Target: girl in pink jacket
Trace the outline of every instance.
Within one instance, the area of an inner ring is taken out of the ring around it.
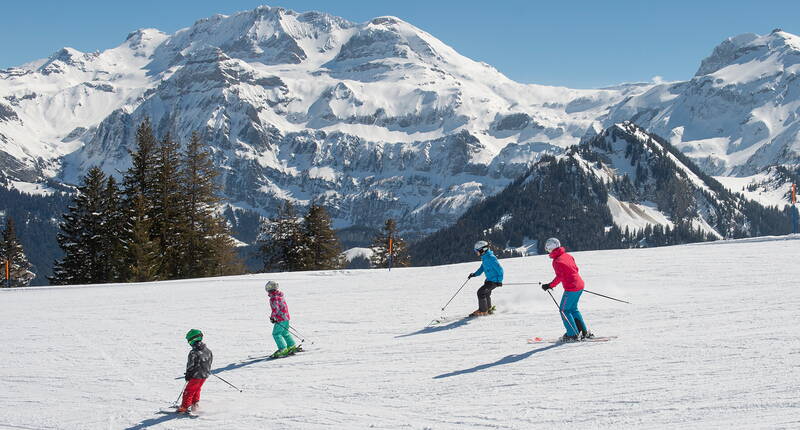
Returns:
[[[270,357],[277,358],[284,357],[294,353],[300,351],[300,346],[296,345],[295,341],[289,331],[290,318],[287,305],[282,292],[278,288],[278,283],[274,281],[269,281],[265,286],[269,299],[271,310],[270,321],[274,324],[272,334],[278,348]]]

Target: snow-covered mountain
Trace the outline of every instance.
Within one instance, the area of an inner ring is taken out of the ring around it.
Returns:
[[[609,89],[582,90],[515,83],[487,64],[470,60],[427,33],[395,17],[380,17],[360,24],[319,12],[301,13],[266,6],[228,16],[216,15],[170,35],[149,29],[132,32],[121,46],[101,52],[83,53],[67,47],[48,58],[0,72],[0,177],[8,186],[56,180],[72,184],[93,164],[113,174],[128,167],[135,127],[148,116],[161,136],[167,133],[185,142],[192,131],[199,131],[212,151],[224,182],[226,196],[233,205],[271,214],[279,201],[290,200],[302,206],[315,198],[329,209],[338,228],[350,225],[379,226],[389,216],[397,218],[401,227],[421,234],[449,225],[472,204],[503,189],[545,154],[553,155],[608,126],[629,119],[663,136],[714,173],[752,172],[772,163],[796,162],[796,110],[800,105],[800,88],[794,76],[798,37],[781,32],[761,37],[744,35],[725,41],[702,65],[697,77],[683,83],[623,85]]]
[[[471,244],[478,240],[487,240],[506,254],[534,254],[541,252],[546,238],[555,235],[568,242],[573,250],[661,245],[703,240],[790,233],[790,215],[780,209],[768,208],[726,188],[666,141],[630,122],[623,122],[608,128],[557,156],[544,157],[527,172],[501,192],[469,208],[452,226],[425,237],[411,247],[412,260],[419,264],[440,264],[471,259]],[[647,233],[643,238],[636,233],[642,231]]]
[[[695,76],[689,81],[658,85],[613,107],[606,120],[613,122],[632,120],[649,131],[665,138],[693,159],[708,173],[722,175],[753,175],[774,164],[798,164],[800,160],[800,37],[778,30],[766,35],[744,34],[728,39],[714,49],[712,54],[703,60]]]
[[[261,7],[230,16],[216,15],[169,36],[152,29],[133,32],[121,46],[101,53],[86,54],[66,48],[47,59],[0,72],[0,125],[3,172],[14,180],[35,181],[54,176],[72,183],[91,165],[99,164],[110,174],[127,166],[135,126],[149,116],[160,134],[168,132],[184,141],[194,129],[202,133],[224,175],[226,196],[237,206],[265,209],[269,214],[277,201],[288,199],[303,204],[316,197],[330,209],[339,226],[353,224],[378,225],[389,215],[411,222],[424,231],[447,225],[470,204],[498,191],[543,154],[558,152],[578,140],[607,106],[648,87],[628,86],[610,90],[577,90],[515,83],[488,65],[467,59],[429,34],[397,18],[383,17],[359,24],[318,12],[300,14],[279,8]]]

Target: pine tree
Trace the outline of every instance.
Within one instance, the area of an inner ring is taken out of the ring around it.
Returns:
[[[218,174],[214,167],[210,154],[202,148],[199,135],[194,132],[183,156],[180,177],[182,212],[182,230],[183,262],[182,272],[189,277],[213,276],[242,273],[244,268],[236,253],[230,230],[224,218],[215,213],[215,208],[221,200],[218,196],[221,187],[214,182]]]
[[[158,255],[160,247],[158,243],[150,238],[151,224],[147,211],[148,206],[143,195],[137,194],[133,200],[133,207],[130,213],[126,230],[130,232],[126,248],[127,254],[125,258],[127,267],[125,272],[128,276],[126,280],[132,282],[146,282],[158,279],[159,267]]]
[[[74,205],[69,207],[69,212],[63,215],[63,219],[57,239],[65,254],[61,261],[55,263],[53,275],[50,279],[53,284],[82,284],[107,282],[105,260],[107,256],[103,254],[106,249],[105,244],[103,221],[104,189],[106,185],[105,174],[97,167],[92,167],[82,179],[82,185],[78,187],[78,193],[74,201]]]
[[[233,275],[245,273],[245,269],[244,264],[238,255],[235,243],[231,235],[230,227],[224,218],[216,216],[208,224],[204,234],[206,239],[203,245],[204,248],[201,254],[204,267],[204,276],[212,276]]]
[[[17,237],[13,219],[11,217],[7,217],[5,226],[0,243],[0,264],[3,274],[2,278],[4,282],[0,286],[21,287],[27,287],[36,276],[31,270],[31,266]],[[10,282],[5,282],[6,268],[6,264],[8,264],[8,273]]]
[[[136,135],[136,151],[129,151],[131,158],[131,167],[123,174],[123,191],[128,207],[132,207],[134,198],[140,194],[145,198],[145,202],[149,204],[155,199],[155,171],[158,153],[157,154],[158,143],[154,135],[149,119],[146,118],[138,127]]]
[[[405,241],[398,235],[396,223],[394,219],[388,219],[385,224],[382,232],[375,236],[371,247],[373,254],[371,258],[371,262],[374,267],[386,268],[390,267],[407,267],[411,265],[410,259]],[[389,251],[391,242],[391,253]]]
[[[159,257],[160,261],[161,279],[176,279],[188,277],[182,262],[187,245],[182,239],[182,234],[186,228],[186,219],[181,210],[181,203],[183,198],[179,181],[181,158],[180,160],[179,145],[168,135],[158,143],[153,186],[154,190],[151,217],[152,222],[151,231],[151,238],[157,241],[160,245]]]
[[[103,254],[105,258],[104,265],[105,265],[103,278],[107,281],[125,281],[129,276],[127,272],[128,268],[126,263],[127,251],[125,245],[129,233],[126,229],[127,213],[123,206],[120,191],[114,178],[109,175],[103,195],[103,204],[101,216],[103,220],[102,226],[103,230],[104,246]]]
[[[281,206],[278,214],[274,220],[267,220],[262,228],[262,235],[260,251],[264,265],[264,271],[290,271],[303,270],[304,243],[301,222],[298,218],[293,205],[288,201]]]
[[[340,244],[331,226],[331,219],[324,207],[313,203],[309,208],[308,212],[303,221],[303,239],[304,243],[303,250],[303,270],[318,270],[337,269],[343,266],[342,252]]]

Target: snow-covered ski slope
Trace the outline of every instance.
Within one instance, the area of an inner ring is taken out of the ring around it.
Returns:
[[[0,428],[49,429],[255,429],[670,428],[799,428],[800,335],[796,325],[800,298],[800,235],[647,249],[574,253],[590,290],[633,301],[628,305],[585,294],[580,303],[587,322],[597,334],[620,336],[610,342],[560,345],[529,345],[525,340],[532,336],[558,336],[564,331],[552,300],[535,285],[508,285],[494,291],[497,315],[424,328],[478,263],[426,268],[274,274],[129,285],[36,288],[0,291],[0,364]],[[182,336],[190,327],[204,330],[218,375],[244,389],[240,394],[212,376],[203,387],[200,418],[191,420],[156,413],[178,397],[188,348]],[[307,352],[283,360],[255,361],[247,357],[274,351],[263,284],[269,278],[281,282],[295,326],[306,337]],[[503,260],[507,283],[550,281],[552,269],[546,255]],[[478,280],[471,280],[447,310],[449,316],[464,315],[475,309]]]

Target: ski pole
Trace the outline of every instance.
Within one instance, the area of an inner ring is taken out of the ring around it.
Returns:
[[[173,405],[177,405],[182,396],[185,389],[188,384],[188,382],[187,380],[180,392],[178,397],[173,403]]]
[[[461,290],[467,284],[471,278],[468,278],[450,299],[441,309],[443,312],[445,309],[452,301]],[[432,325],[432,324],[438,320],[434,319],[428,323],[428,326]]]
[[[468,278],[445,305],[441,308],[442,311],[446,310],[445,309],[451,302],[461,290],[467,284],[471,278]]]
[[[242,392],[242,390],[232,384],[224,379],[215,374],[212,373],[212,375],[216,377],[240,392]]]
[[[535,282],[525,282],[521,283],[506,283],[502,284],[505,286],[512,285],[536,285],[537,283]],[[541,283],[539,283],[537,284],[541,285]]]
[[[552,294],[552,292],[548,289],[547,291],[550,296],[559,310],[560,313],[563,319],[567,322],[577,335],[578,331],[572,323],[567,318],[565,314]]]
[[[300,338],[301,343],[305,342],[305,337],[294,328],[293,326],[289,325],[290,332],[291,330],[293,334],[294,334],[299,338]],[[309,343],[313,345],[315,343],[312,341]]]
[[[625,303],[630,304],[632,303],[623,300],[617,299],[612,297],[597,293],[584,289],[583,291],[588,293],[603,297],[609,299]]]

